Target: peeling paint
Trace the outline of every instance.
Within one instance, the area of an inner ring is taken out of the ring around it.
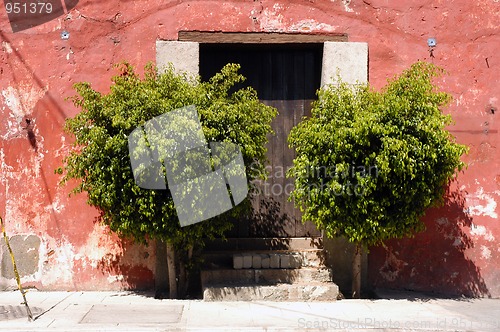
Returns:
[[[60,137],[60,147],[54,150],[53,152],[55,157],[63,157],[67,155],[70,149],[70,147],[66,142],[66,138],[65,136],[61,134]]]
[[[333,26],[328,24],[322,23],[319,22],[313,19],[305,19],[307,20],[302,20],[290,26],[289,30],[292,31],[312,32],[314,31],[333,32],[338,31],[339,26]]]
[[[48,248],[54,248],[54,254],[46,258],[43,270],[43,278],[39,278],[45,286],[55,286],[63,284],[73,284],[73,269],[75,258],[75,247],[65,238],[58,240],[48,237],[46,237],[46,248],[47,253],[50,249]]]
[[[487,247],[484,245],[482,245],[481,248],[481,257],[484,259],[490,259],[491,257],[491,250]]]
[[[61,204],[60,199],[59,197],[56,197],[51,204],[50,204],[45,207],[45,211],[48,212],[49,212],[53,211],[57,213],[61,213],[64,210],[65,206],[64,204]]]
[[[3,90],[2,91],[2,96],[4,97],[4,101],[6,105],[12,112],[14,116],[20,120],[22,117],[31,113],[38,100],[42,98],[47,90],[39,89],[29,85],[25,84],[20,86],[17,88],[10,86]]]
[[[258,19],[260,23],[261,30],[270,32],[277,31],[285,31],[286,29],[283,23],[283,15],[277,12],[281,8],[275,5],[273,8],[275,10],[264,9]]]
[[[70,50],[67,54],[66,56],[66,60],[70,60],[70,57],[73,53],[74,52]]]
[[[9,54],[10,54],[14,51],[13,50],[11,46],[10,43],[6,42],[7,41],[2,41],[2,49]]]
[[[81,260],[84,267],[88,263],[94,270],[104,258],[108,264],[112,264],[110,263],[118,258],[123,252],[123,250],[117,242],[108,235],[108,229],[104,226],[97,224],[95,224],[91,233],[90,233],[84,246],[80,247],[78,252],[75,258]]]
[[[392,252],[388,251],[387,254],[386,259],[383,266],[379,269],[380,274],[387,280],[390,281],[394,281],[402,271],[407,264],[402,260],[398,259]]]
[[[107,282],[110,284],[119,282],[123,282],[125,278],[124,276],[120,274],[121,275],[109,275],[107,278]]]
[[[1,183],[6,186],[7,184],[7,176],[13,171],[13,167],[7,164],[6,162],[6,158],[4,148],[0,149],[0,183]]]
[[[469,214],[473,216],[487,216],[495,219],[499,217],[496,211],[497,204],[493,196],[485,193],[483,188],[479,187],[475,194],[465,196],[469,207]]]
[[[8,117],[3,120],[7,122],[7,131],[2,135],[0,137],[6,140],[11,138],[20,136],[23,129],[21,125],[22,118],[32,113],[34,108],[37,103],[45,94],[48,88],[46,89],[38,89],[33,86],[25,84],[20,84],[18,88],[9,86],[1,91],[4,103],[11,112]]]
[[[349,7],[351,3],[351,0],[342,0],[342,2],[344,6],[345,11],[348,12],[354,12],[352,11],[354,10]]]
[[[471,226],[470,233],[473,236],[483,237],[485,240],[491,242],[495,240],[495,238],[492,232],[488,231],[485,226],[472,224]]]

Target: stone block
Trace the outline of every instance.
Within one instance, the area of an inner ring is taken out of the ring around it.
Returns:
[[[276,254],[271,254],[270,256],[269,254],[270,260],[270,268],[275,268],[273,269],[280,268],[280,256]]]
[[[243,267],[243,256],[240,254],[237,254],[233,255],[233,268],[236,269],[242,269]]]
[[[252,268],[256,269],[260,269],[261,267],[261,256],[258,254],[256,254],[252,256]]]
[[[285,255],[280,255],[280,267],[283,269],[287,269],[291,268],[291,255],[289,255],[283,254]]]
[[[332,283],[328,284],[316,285],[302,285],[297,287],[298,298],[296,299],[299,301],[334,301],[338,298],[339,292],[338,286]]]
[[[297,269],[302,267],[302,264],[303,260],[301,256],[297,254],[298,255],[290,255],[290,267],[294,269]]]
[[[349,84],[366,83],[368,76],[368,44],[363,42],[324,42],[321,84],[322,86],[328,84],[337,84],[337,75],[340,75],[342,81]]]
[[[262,254],[264,255],[261,255],[261,266],[263,269],[267,269],[270,268],[270,259],[269,255],[265,254]]]
[[[169,64],[172,64],[177,72],[190,74],[191,75],[195,75],[199,73],[199,43],[183,41],[164,41],[158,40],[156,43],[156,64],[161,73]]]
[[[245,269],[252,268],[253,258],[251,254],[246,254],[244,255],[243,256],[243,268]]]
[[[336,301],[339,293],[337,285],[336,284],[320,285],[315,284],[307,285],[291,285],[287,284],[275,285],[245,286],[214,286],[204,288],[203,297],[204,301],[253,301],[257,300],[274,301]]]

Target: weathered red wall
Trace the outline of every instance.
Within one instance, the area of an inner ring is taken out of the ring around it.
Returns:
[[[458,141],[471,147],[470,153],[465,159],[470,165],[454,185],[455,201],[444,208],[430,211],[425,219],[429,229],[414,239],[388,242],[386,249],[372,248],[370,256],[370,280],[376,286],[500,296],[500,227],[498,223],[500,184],[498,140],[500,44],[500,4],[497,0],[415,1],[365,0],[267,1],[150,1],[122,2],[115,0],[92,2],[82,0],[69,14],[37,27],[13,34],[3,9],[0,14],[0,35],[2,46],[0,57],[0,213],[6,218],[9,234],[36,235],[41,239],[36,272],[22,279],[44,289],[110,289],[128,287],[151,287],[154,276],[154,249],[121,243],[103,227],[95,224],[96,211],[86,206],[84,194],[68,198],[69,186],[60,187],[53,170],[59,166],[72,141],[61,131],[64,120],[78,112],[65,98],[74,94],[72,83],[90,81],[97,90],[107,91],[113,71],[113,64],[125,59],[139,67],[155,59],[155,40],[160,39],[176,39],[178,30],[233,31],[266,31],[316,33],[334,32],[347,33],[350,41],[369,42],[369,80],[377,88],[383,86],[387,79],[417,60],[430,60],[450,73],[442,81],[443,88],[452,93],[454,100],[447,110],[458,123],[451,129]],[[431,59],[426,42],[428,37],[436,37],[438,44]],[[70,31],[70,40],[60,40],[61,30]],[[0,278],[0,286],[10,282]]]

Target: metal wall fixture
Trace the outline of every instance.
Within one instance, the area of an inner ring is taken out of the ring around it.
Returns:
[[[429,48],[429,54],[431,58],[434,58],[434,53],[433,55],[434,48],[437,44],[437,42],[435,38],[428,38],[427,40],[427,44]]]
[[[62,31],[60,35],[62,40],[68,40],[70,36],[70,33],[69,32],[64,30],[65,31]]]

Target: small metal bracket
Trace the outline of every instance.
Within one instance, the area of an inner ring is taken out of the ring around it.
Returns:
[[[427,40],[427,44],[429,48],[429,54],[431,58],[434,58],[434,53],[433,55],[434,48],[437,44],[437,42],[435,38],[428,38]]]
[[[70,33],[67,31],[62,31],[60,35],[62,40],[68,40],[70,36]]]

